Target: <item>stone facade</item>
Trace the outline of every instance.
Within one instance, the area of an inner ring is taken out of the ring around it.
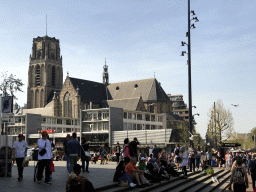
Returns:
[[[30,60],[28,74],[27,102],[27,109],[36,108],[40,108],[45,107],[51,94],[52,94],[54,90],[61,90],[62,86],[63,79],[62,58],[60,54],[59,40],[57,39],[46,36],[42,37],[33,38],[32,55],[30,55]]]

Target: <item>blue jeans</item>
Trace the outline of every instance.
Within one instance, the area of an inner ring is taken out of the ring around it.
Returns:
[[[70,174],[72,170],[71,171],[70,164],[69,155],[67,154],[65,154],[65,156],[67,164],[67,169]]]
[[[200,161],[200,156],[198,159],[198,156],[195,160],[195,165],[196,163],[195,167],[199,169]]]
[[[101,157],[101,164],[104,163],[104,154],[99,156]]]
[[[192,171],[192,164],[193,166],[193,171],[195,171],[195,159],[193,158],[189,158],[189,162],[190,172]]]
[[[80,159],[82,160],[82,169],[84,172],[84,170],[88,171],[89,162],[89,158],[87,155],[84,159]],[[85,161],[86,163],[86,170],[85,167]]]
[[[129,184],[133,182],[132,181],[128,173],[126,173],[118,179],[120,180],[118,181],[124,181],[124,182],[128,181]]]

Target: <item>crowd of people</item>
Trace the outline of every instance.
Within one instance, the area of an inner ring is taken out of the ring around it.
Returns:
[[[226,169],[231,171],[231,179],[229,189],[233,185],[235,191],[244,192],[248,186],[248,174],[251,175],[253,189],[255,188],[256,172],[256,154],[246,153],[234,153],[227,151],[224,156],[220,151],[215,151],[216,155],[213,155],[211,148],[205,153],[201,151],[200,147],[194,148],[193,143],[188,149],[177,145],[172,153],[161,152],[155,145],[150,155],[138,153],[138,146],[140,143],[136,137],[130,143],[129,138],[124,138],[123,149],[118,142],[113,151],[116,156],[117,165],[113,180],[114,182],[118,182],[121,186],[134,187],[136,186],[141,188],[152,185],[152,183],[158,183],[165,179],[170,179],[170,177],[177,177],[182,173],[182,178],[187,179],[187,166],[191,172],[197,171],[201,168],[200,172],[208,168],[217,166],[220,169]],[[66,191],[72,191],[79,188],[83,190],[88,187],[94,190],[90,180],[80,175],[81,171],[85,172],[89,172],[89,162],[91,158],[95,164],[99,157],[101,158],[101,164],[107,164],[106,147],[103,143],[97,153],[97,150],[92,158],[89,152],[89,145],[84,137],[81,145],[76,137],[76,133],[72,133],[72,137],[68,134],[63,143],[63,147],[65,154],[64,158],[67,163],[67,170],[69,175],[66,187]],[[38,147],[38,154],[37,158],[38,162],[37,180],[40,185],[43,176],[43,172],[45,168],[45,183],[51,185],[52,171],[51,166],[53,159],[53,155],[52,151],[56,147],[50,140],[47,132],[42,132],[42,138],[38,139],[37,143]],[[13,160],[16,160],[18,171],[18,181],[23,180],[23,165],[24,159],[27,155],[28,144],[24,139],[23,135],[19,133],[18,140],[13,145]],[[83,166],[76,164],[80,157]],[[173,166],[176,166],[177,170],[181,170],[181,173],[175,170]]]

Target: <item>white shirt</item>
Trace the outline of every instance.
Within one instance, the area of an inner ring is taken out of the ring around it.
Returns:
[[[37,142],[38,144],[39,152],[44,148],[46,149],[46,153],[42,156],[38,153],[38,160],[49,159],[51,159],[53,157],[52,153],[51,142],[47,139],[45,140],[41,138],[40,139],[39,138]]]
[[[27,142],[23,140],[21,142],[17,141],[14,142],[13,147],[14,149],[15,147],[15,157],[18,158],[24,158],[25,156],[25,151],[28,146]]]
[[[181,167],[186,166],[187,166],[187,154],[188,153],[184,152],[182,158],[183,156],[183,161]]]

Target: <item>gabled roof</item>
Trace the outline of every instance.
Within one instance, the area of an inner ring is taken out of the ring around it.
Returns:
[[[133,98],[129,99],[120,99],[110,100],[104,101],[106,107],[116,107],[126,109],[124,110],[136,111],[138,104],[140,100],[140,98]]]
[[[58,96],[58,94],[62,91],[60,90],[55,89],[57,90],[52,90],[47,100],[47,104],[45,105],[47,105],[52,101],[54,96],[54,92],[56,92]]]
[[[81,97],[81,101],[86,102],[91,102],[100,103],[104,100],[107,100],[106,93],[107,93],[106,91],[105,84],[96,82],[85,80],[69,77],[69,78],[75,89],[79,88],[79,94]]]
[[[132,81],[123,82],[115,83],[108,85],[108,89],[110,94],[110,96],[113,100],[118,99],[126,99],[137,98],[141,96],[144,102],[166,101],[171,101],[167,95],[162,88],[159,82],[154,78],[149,78],[151,79],[147,79]]]

